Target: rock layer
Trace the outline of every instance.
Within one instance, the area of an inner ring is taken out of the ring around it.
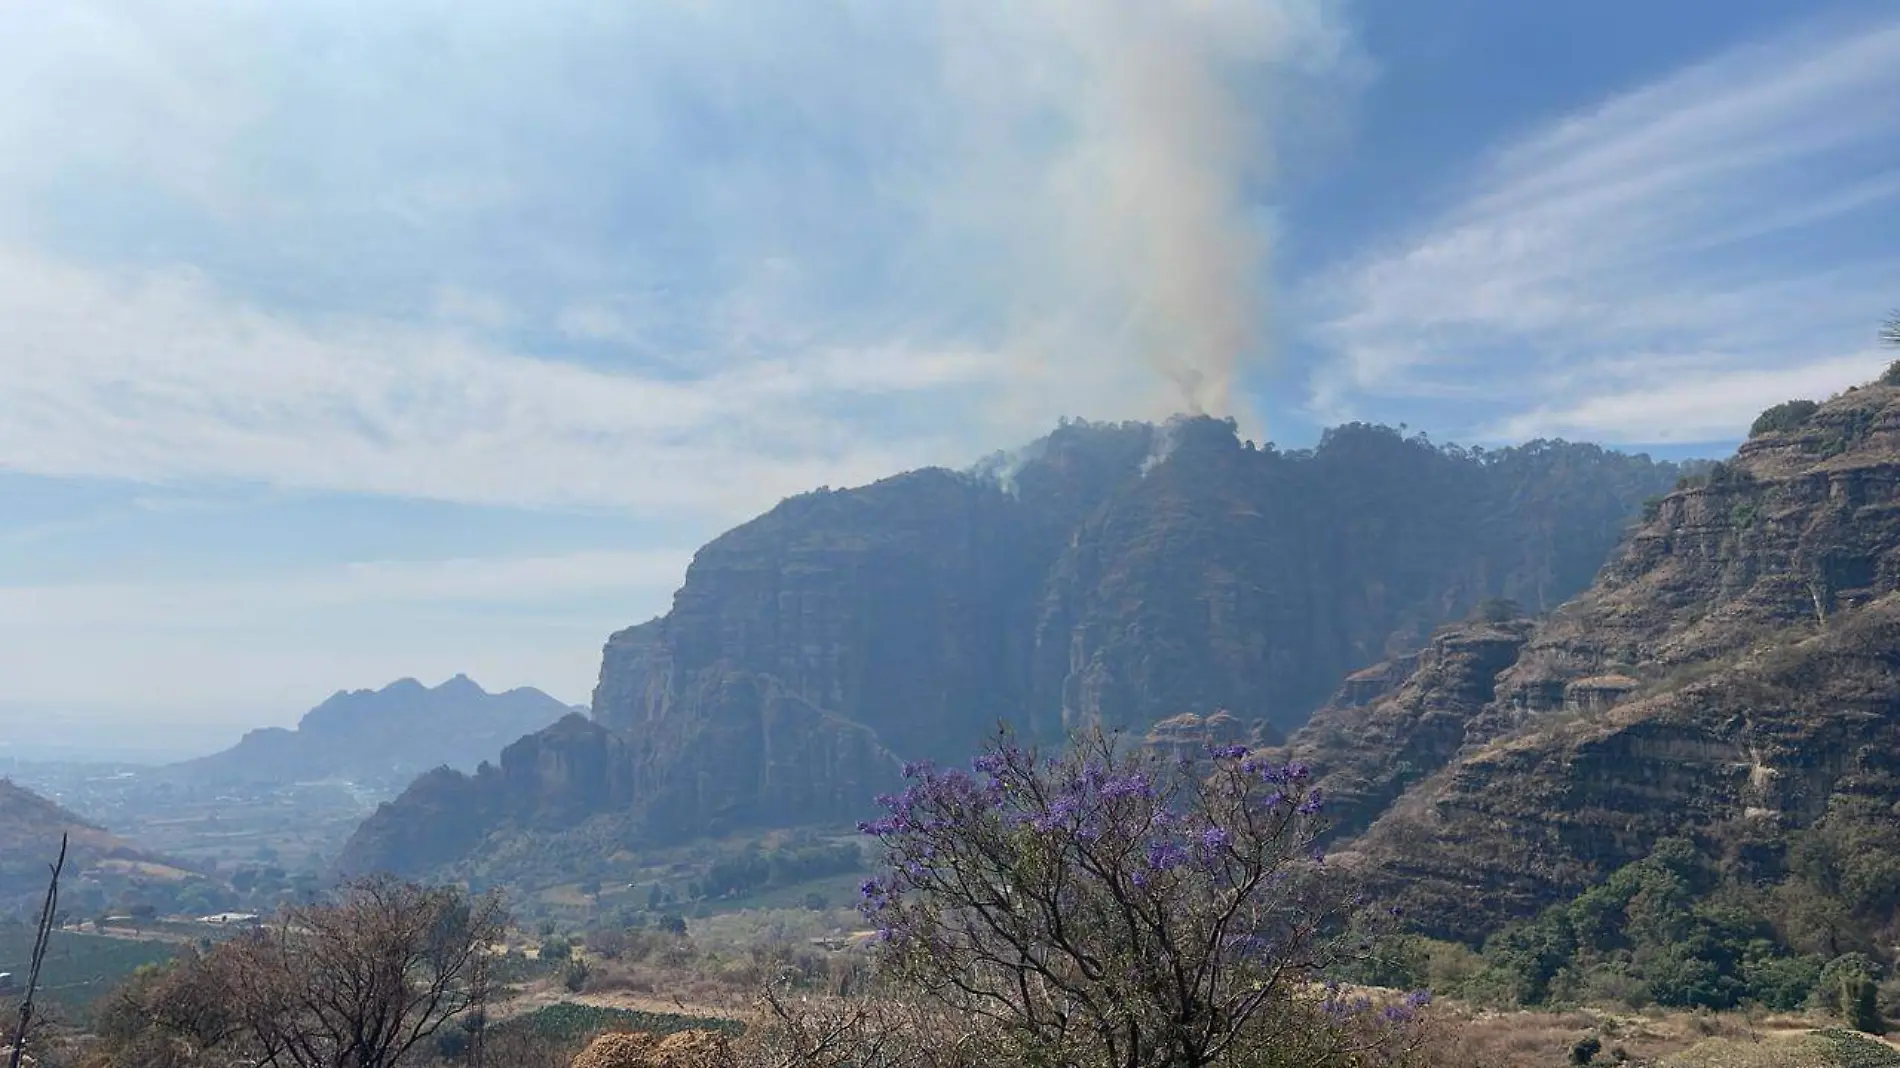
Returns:
[[[1853,390],[1822,405],[1804,424],[1751,437],[1732,459],[1657,501],[1592,587],[1474,673],[1435,671],[1429,650],[1391,697],[1364,714],[1342,710],[1327,717],[1366,725],[1374,746],[1339,758],[1343,782],[1377,764],[1376,753],[1428,751],[1439,764],[1375,822],[1355,849],[1388,893],[1411,902],[1414,917],[1435,933],[1475,939],[1496,922],[1574,894],[1672,834],[1698,835],[1711,852],[1773,869],[1785,831],[1812,823],[1840,795],[1893,793],[1900,754],[1900,389],[1879,385]],[[1447,709],[1452,722],[1436,725],[1413,708]],[[1443,759],[1448,740],[1461,735],[1455,754]]]

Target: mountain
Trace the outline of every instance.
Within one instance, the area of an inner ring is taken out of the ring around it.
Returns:
[[[590,721],[575,718],[511,745],[498,764],[471,775],[431,774],[364,824],[343,856],[345,870],[422,868],[511,826],[544,834],[606,814],[648,839],[855,817],[903,759],[962,759],[1002,717],[1034,738],[1057,738],[1065,727],[1096,721],[1141,732],[1175,716],[1222,714],[1220,731],[1270,741],[1303,721],[1351,668],[1416,647],[1438,625],[1493,597],[1551,607],[1586,586],[1647,498],[1670,487],[1681,473],[1672,464],[1552,441],[1489,452],[1441,446],[1386,428],[1352,424],[1329,431],[1315,449],[1287,452],[1239,440],[1232,422],[1194,417],[1165,425],[1068,423],[1016,456],[997,457],[969,473],[927,468],[858,488],[797,496],[699,550],[668,614],[608,639]]]
[[[491,695],[462,674],[431,689],[408,677],[378,690],[340,691],[305,714],[295,729],[265,728],[248,732],[234,748],[166,767],[167,774],[207,783],[285,784],[328,778],[344,778],[368,785],[400,786],[425,770],[444,765],[469,769],[494,756],[509,742],[554,723],[575,709],[536,689],[521,688]]]
[[[80,817],[47,798],[0,777],[0,915],[36,910],[46,888],[49,867],[57,857],[62,832],[70,836],[67,876],[70,883],[81,880],[114,882],[130,875],[162,880],[182,878],[188,873],[171,866]]]
[[[1795,840],[1816,830],[1841,835],[1900,832],[1892,802],[1900,792],[1900,388],[1885,382],[1849,391],[1825,403],[1796,402],[1767,411],[1736,455],[1656,501],[1591,588],[1541,622],[1448,629],[1417,655],[1362,674],[1290,744],[1343,804],[1343,832],[1367,828],[1348,853],[1431,934],[1475,940],[1506,920],[1574,896],[1674,836],[1689,836],[1704,855],[1742,885],[1767,885],[1788,873]],[[1822,874],[1840,894],[1855,878]]]

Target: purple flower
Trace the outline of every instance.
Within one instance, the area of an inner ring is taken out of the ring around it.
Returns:
[[[867,835],[877,837],[886,837],[896,834],[903,829],[902,821],[893,816],[886,816],[873,821],[861,822],[856,826],[860,832]]]
[[[1410,993],[1405,1002],[1414,1008],[1422,1008],[1431,1004],[1434,996],[1430,990],[1420,989]]]
[[[1141,773],[1136,773],[1123,779],[1110,781],[1101,786],[1100,793],[1104,799],[1113,800],[1131,797],[1145,797],[1152,796],[1152,786],[1147,776]]]
[[[1162,841],[1149,842],[1146,853],[1146,860],[1149,868],[1158,871],[1169,871],[1185,863],[1188,858],[1185,850],[1177,843]]]
[[[1297,809],[1298,813],[1302,815],[1312,815],[1318,813],[1323,807],[1323,798],[1321,789],[1315,788],[1302,802]]]
[[[1257,765],[1250,761],[1243,769],[1256,772],[1267,781],[1278,784],[1304,782],[1310,775],[1310,768],[1306,763],[1294,761],[1280,767],[1262,763]]]
[[[1200,832],[1198,839],[1199,844],[1203,850],[1211,852],[1216,851],[1226,846],[1229,840],[1229,834],[1226,829],[1219,827],[1210,827]]]
[[[1243,759],[1249,754],[1249,747],[1242,745],[1227,745],[1221,746],[1209,745],[1208,750],[1211,756],[1217,759]]]

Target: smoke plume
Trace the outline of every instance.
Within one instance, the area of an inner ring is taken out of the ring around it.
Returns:
[[[1296,81],[1338,73],[1349,43],[1331,4],[1318,0],[1019,0],[1007,27],[965,41],[984,58],[964,69],[966,95],[993,105],[976,123],[987,144],[972,159],[1021,163],[1009,139],[1042,136],[1054,141],[1037,168],[1003,169],[997,193],[1024,201],[1012,226],[1015,259],[1035,277],[1017,297],[1012,350],[1072,386],[1081,375],[1101,401],[1124,408],[1132,390],[1145,393],[1143,416],[1186,411],[1249,418],[1235,391],[1238,375],[1267,354],[1267,249],[1263,201],[1271,135]],[[1057,350],[1086,353],[1085,369]]]

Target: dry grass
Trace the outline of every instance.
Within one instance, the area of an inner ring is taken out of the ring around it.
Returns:
[[[1766,1034],[1753,1041],[1725,1038],[1708,1040],[1665,1060],[1661,1068],[1872,1068],[1877,1065],[1900,1064],[1900,1053],[1891,1041],[1860,1035],[1835,1037],[1805,1032],[1793,1034]]]
[[[1474,1010],[1453,1004],[1439,1006],[1436,1045],[1439,1063],[1488,1068],[1542,1068],[1569,1063],[1569,1053],[1579,1040],[1594,1036],[1602,1043],[1597,1063],[1623,1063],[1688,1068],[1753,1068],[1804,1068],[1805,1061],[1789,1058],[1807,1056],[1812,1030],[1833,1025],[1822,1018],[1791,1014],[1770,1016],[1737,1013],[1678,1012],[1616,1013],[1590,1009],[1567,1012],[1503,1012]],[[1835,1065],[1835,1061],[1821,1061],[1823,1068]]]

